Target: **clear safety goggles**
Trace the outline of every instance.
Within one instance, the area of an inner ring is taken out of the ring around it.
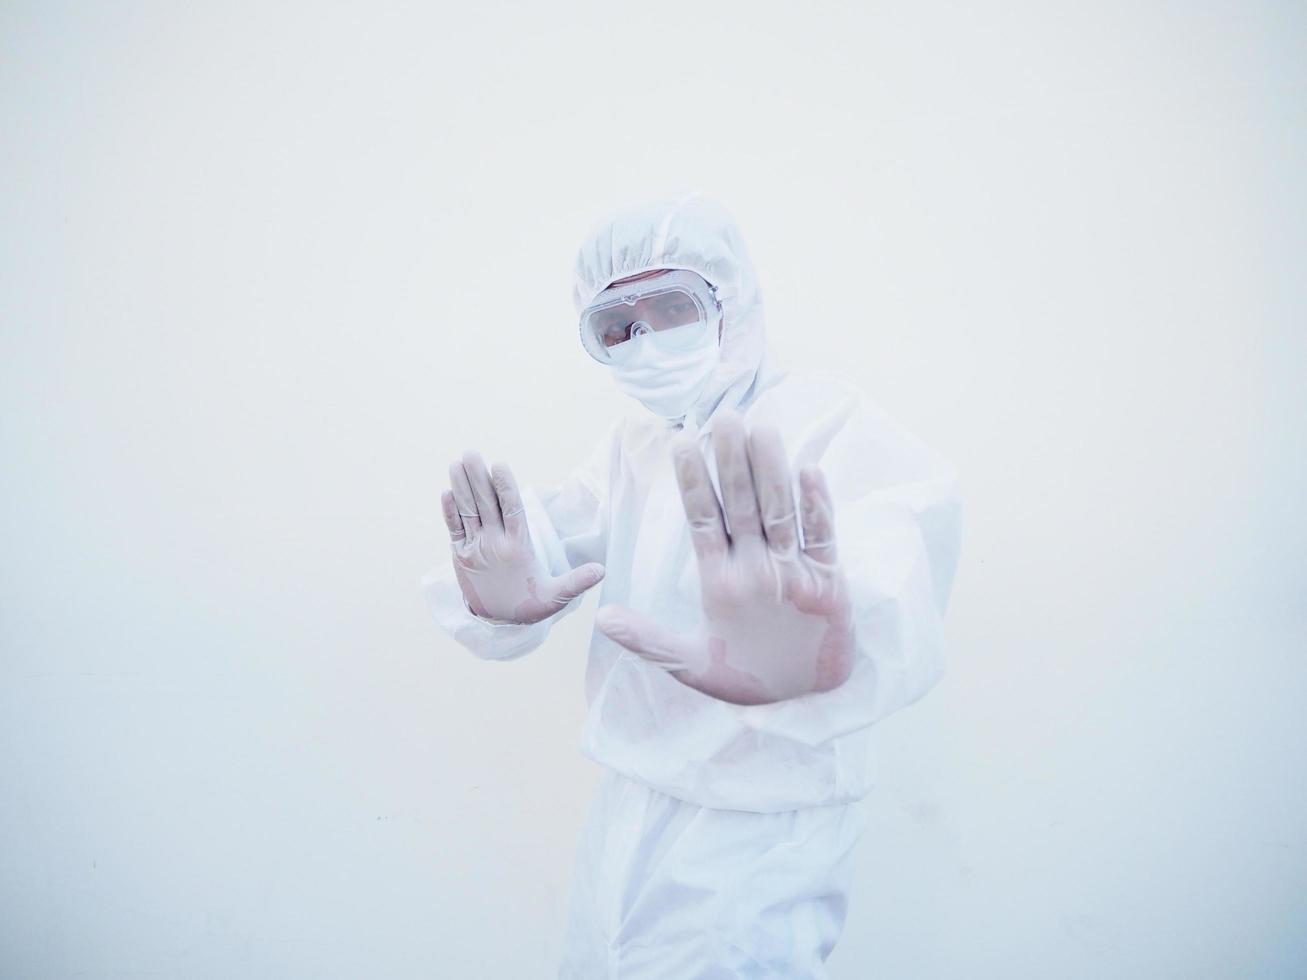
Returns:
[[[688,344],[691,348],[698,343],[704,330],[716,325],[721,308],[714,288],[697,274],[684,270],[670,270],[655,277],[610,287],[599,294],[581,314],[580,325],[581,341],[589,354],[606,365],[622,358],[622,345],[639,335],[652,334],[658,343],[672,347]]]

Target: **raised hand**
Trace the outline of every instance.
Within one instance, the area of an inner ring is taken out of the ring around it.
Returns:
[[[778,431],[770,426],[756,426],[748,436],[737,414],[719,416],[712,432],[725,521],[705,461],[692,438],[681,436],[672,450],[677,477],[699,567],[705,623],[700,635],[684,636],[636,611],[612,605],[600,608],[596,624],[608,636],[640,656],[664,668],[688,686],[725,701],[742,704],[769,703],[836,688],[852,671],[854,639],[848,586],[836,558],[832,501],[821,470],[808,466],[800,472],[800,506],[797,518],[789,468]]]
[[[523,624],[541,621],[600,581],[604,575],[604,565],[589,562],[556,578],[537,559],[532,547],[520,492],[508,466],[496,463],[489,472],[479,453],[468,452],[450,467],[451,489],[441,494],[442,509],[449,532],[455,573],[469,607],[477,616]]]

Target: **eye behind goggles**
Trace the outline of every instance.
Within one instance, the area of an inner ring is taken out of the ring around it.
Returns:
[[[636,337],[647,334],[657,335],[669,331],[698,324],[706,326],[716,319],[722,309],[715,288],[698,275],[687,270],[670,270],[664,274],[638,281],[612,286],[600,293],[581,315],[580,333],[583,346],[592,357],[604,364],[613,362],[614,349]],[[681,338],[695,331],[677,331]]]

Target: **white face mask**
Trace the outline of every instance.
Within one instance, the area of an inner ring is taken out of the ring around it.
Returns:
[[[618,388],[663,419],[676,420],[685,416],[694,405],[720,358],[719,315],[709,324],[639,335],[619,346],[624,349],[610,366]],[[694,331],[683,336],[676,336],[683,331]]]

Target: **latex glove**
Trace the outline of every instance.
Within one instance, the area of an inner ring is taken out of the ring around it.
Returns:
[[[852,670],[854,639],[851,604],[845,577],[837,562],[831,498],[822,471],[813,465],[800,471],[800,511],[804,542],[801,548],[789,467],[777,429],[757,425],[747,438],[741,418],[732,413],[718,417],[712,434],[726,524],[705,461],[692,437],[679,436],[672,449],[677,477],[699,567],[705,623],[700,635],[683,636],[637,611],[611,605],[600,608],[596,624],[607,635],[636,654],[668,670],[684,684],[723,700],[740,704],[770,703],[834,688],[846,681]]]
[[[442,509],[450,535],[455,574],[471,612],[483,618],[526,624],[544,620],[604,577],[603,564],[589,563],[555,577],[535,558],[520,493],[509,467],[497,462],[489,472],[480,454],[469,451],[449,468],[452,489],[441,494]]]

